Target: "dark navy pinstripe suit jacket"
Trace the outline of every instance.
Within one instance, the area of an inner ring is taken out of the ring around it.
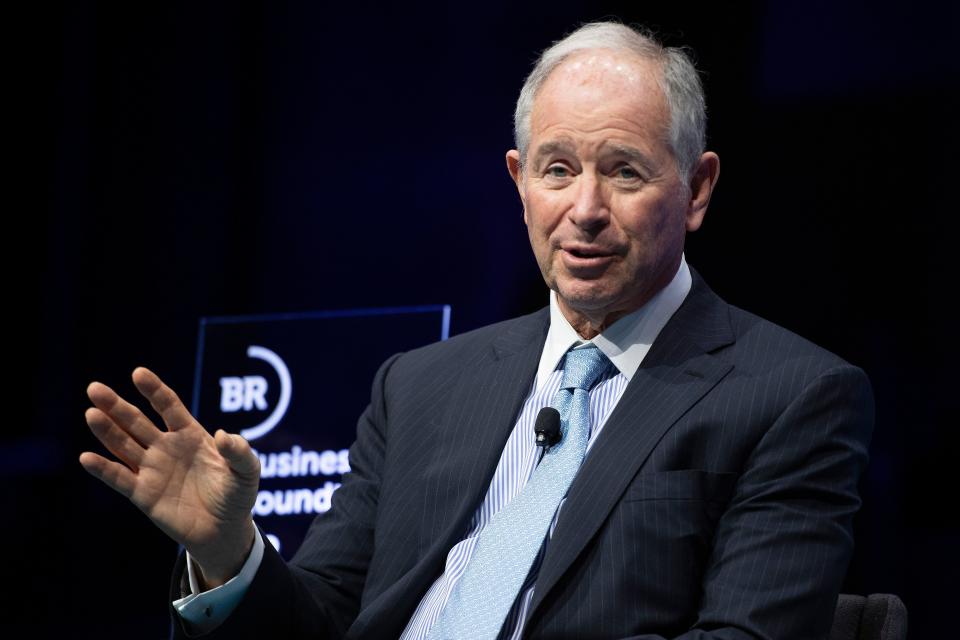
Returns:
[[[531,638],[819,638],[826,634],[852,549],[851,520],[859,505],[856,483],[866,463],[874,404],[864,372],[796,335],[721,301],[695,272],[691,293],[659,336],[611,416],[572,485],[542,565],[524,635]],[[371,404],[360,420],[350,459],[353,470],[335,495],[331,511],[317,518],[295,559],[288,566],[269,545],[254,582],[240,606],[210,638],[397,638],[426,590],[443,570],[445,554],[461,537],[486,488],[536,371],[549,320],[548,310],[487,327],[389,359],[375,377]],[[178,620],[174,636],[185,637]],[[173,575],[182,576],[182,558]]]

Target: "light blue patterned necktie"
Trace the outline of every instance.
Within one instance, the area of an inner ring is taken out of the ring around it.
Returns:
[[[561,385],[551,405],[560,412],[563,437],[559,443],[548,450],[522,490],[494,516],[482,531],[471,559],[435,624],[427,636],[428,640],[493,640],[497,637],[543,543],[560,502],[566,494],[584,457],[590,433],[589,391],[612,364],[598,348],[591,346],[568,351],[565,358]]]

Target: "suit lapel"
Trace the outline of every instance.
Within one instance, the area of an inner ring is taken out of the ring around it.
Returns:
[[[473,515],[484,496],[520,409],[535,376],[549,324],[549,308],[536,313],[511,322],[473,362],[468,363],[450,396],[439,427],[445,432],[440,436],[430,466],[425,494],[431,496],[430,510],[425,510],[421,536],[422,554],[419,561],[397,581],[363,609],[347,637],[365,637],[368,630],[376,637],[399,636],[424,592],[443,570],[446,557],[452,546],[462,539]]]
[[[441,440],[433,458],[437,467],[436,477],[444,479],[447,485],[432,493],[440,499],[434,504],[429,544],[436,549],[438,540],[443,554],[464,535],[464,530],[486,492],[506,442],[515,425],[516,418],[533,382],[549,323],[549,311],[546,309],[526,318],[497,337],[486,357],[467,367],[449,401],[443,427],[450,430],[454,437]]]
[[[534,613],[551,589],[586,546],[618,502],[625,489],[657,444],[674,424],[730,371],[732,366],[709,354],[713,351],[734,341],[726,306],[706,285],[697,273],[693,271],[693,285],[687,298],[658,336],[607,422],[572,484],[558,521],[554,536],[548,545],[537,581],[530,613]]]

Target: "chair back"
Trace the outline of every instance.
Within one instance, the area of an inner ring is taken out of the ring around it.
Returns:
[[[867,597],[849,594],[840,594],[830,635],[830,640],[905,640],[907,633],[907,612],[904,604],[898,596],[891,594],[872,594]]]

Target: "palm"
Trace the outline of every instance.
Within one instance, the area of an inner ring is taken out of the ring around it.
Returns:
[[[244,499],[243,486],[215,447],[212,437],[197,423],[176,432],[162,433],[146,452],[139,466],[138,480],[130,497],[132,502],[182,545],[207,543],[224,525],[237,517],[238,507],[247,513],[252,505],[236,504]]]
[[[202,561],[207,558],[216,565],[238,545],[242,546],[252,526],[250,515],[257,489],[259,466],[256,458],[240,437],[220,433],[214,438],[192,417],[174,393],[148,370],[141,368],[134,372],[133,379],[139,390],[161,416],[167,428],[162,431],[138,409],[104,385],[92,382],[87,393],[95,406],[87,410],[86,419],[93,433],[120,461],[115,462],[93,453],[82,453],[81,462],[87,470],[127,497],[167,534]]]

